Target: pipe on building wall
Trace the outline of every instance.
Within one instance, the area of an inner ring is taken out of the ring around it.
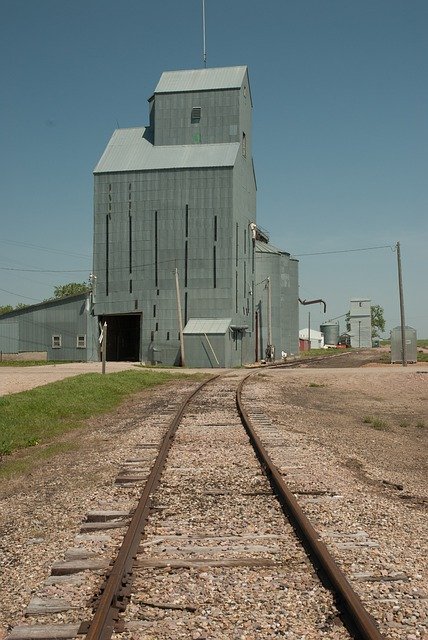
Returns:
[[[326,313],[326,305],[325,301],[321,299],[311,300],[301,300],[299,297],[298,299],[299,303],[303,305],[309,305],[318,303],[322,303],[324,307],[324,313]]]

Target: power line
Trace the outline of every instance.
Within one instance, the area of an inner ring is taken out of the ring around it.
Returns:
[[[24,298],[38,302],[38,299],[37,299],[30,297],[24,295],[18,294],[14,292],[0,288],[0,291],[2,291],[6,293],[8,293],[20,298]]]
[[[41,251],[45,251],[64,255],[68,255],[72,257],[81,258],[89,258],[92,257],[84,254],[80,254],[59,249],[54,249],[47,247],[30,243],[24,242],[15,241],[7,240],[1,240],[0,244],[4,244],[8,245],[19,246],[27,248],[36,249]]]
[[[322,255],[333,254],[346,253],[364,251],[383,249],[389,248],[394,252],[394,248],[390,245],[384,245],[382,246],[369,247],[354,249],[339,250],[331,251],[319,252],[299,254],[292,254],[296,257],[309,256]]]
[[[27,272],[46,273],[86,273],[89,269],[82,269],[60,270],[44,269],[46,270],[40,269],[28,269],[18,268],[4,267],[0,267],[0,270],[7,271]]]

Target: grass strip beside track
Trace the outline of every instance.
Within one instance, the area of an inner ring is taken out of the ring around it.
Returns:
[[[124,399],[137,392],[153,386],[182,378],[182,374],[138,369],[104,375],[97,373],[83,374],[23,392],[0,397],[0,454],[2,463],[6,461],[6,456],[16,451],[41,444],[51,443],[54,439],[69,431],[83,426],[83,421],[90,417],[108,412],[118,406]]]

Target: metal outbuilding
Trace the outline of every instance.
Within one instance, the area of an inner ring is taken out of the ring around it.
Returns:
[[[409,363],[413,363],[417,362],[417,333],[415,329],[409,326],[404,326],[404,334],[406,354],[406,361]],[[397,326],[391,330],[390,334],[391,344],[391,363],[403,363],[402,348],[402,335],[401,326]]]
[[[17,357],[24,360],[26,355],[32,359],[37,359],[77,361],[99,361],[98,346],[99,348],[97,319],[91,314],[91,294],[86,293],[55,300],[47,301],[15,310],[0,316],[0,352],[4,358],[13,359]]]
[[[238,334],[231,326],[232,318],[190,318],[183,331],[185,350],[185,358],[186,366],[193,368],[211,368],[240,366],[242,362],[242,341]]]

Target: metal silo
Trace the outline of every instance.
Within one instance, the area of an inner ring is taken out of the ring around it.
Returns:
[[[330,345],[330,346],[338,344],[339,336],[339,322],[327,322],[320,325],[320,330],[324,336],[324,341],[325,345]]]
[[[417,362],[417,334],[416,330],[409,326],[405,326],[404,337],[405,335],[406,351],[406,361],[411,363],[413,362]],[[402,343],[401,326],[397,326],[391,330],[391,363],[402,362]]]

